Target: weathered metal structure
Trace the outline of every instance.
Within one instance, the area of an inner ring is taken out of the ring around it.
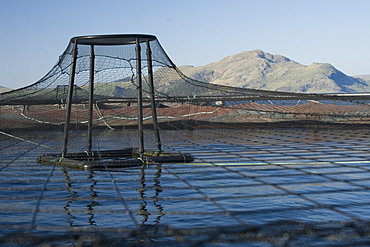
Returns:
[[[130,34],[128,35],[101,35],[73,37],[70,41],[69,47],[66,52],[62,57],[69,53],[71,59],[69,75],[68,91],[65,103],[65,115],[63,145],[61,156],[58,154],[46,154],[38,157],[38,162],[56,162],[59,164],[83,168],[125,167],[160,162],[188,162],[194,160],[190,154],[174,154],[166,152],[162,152],[160,135],[157,121],[156,104],[153,79],[153,69],[151,45],[150,41],[156,41],[156,37],[152,35],[136,34]],[[123,57],[124,60],[133,60],[136,65],[136,69],[135,73],[132,77],[132,81],[136,86],[137,121],[138,139],[138,148],[125,148],[121,150],[106,150],[97,152],[93,147],[93,113],[95,104],[109,100],[110,96],[95,95],[94,89],[96,68],[96,57],[95,52],[96,48],[103,49],[106,47],[122,47],[129,46],[135,51],[135,57],[127,58]],[[75,80],[77,72],[76,68],[87,61],[85,56],[79,57],[78,54],[80,49],[85,49],[89,47],[89,64],[84,65],[88,71],[87,102],[88,106],[87,117],[87,148],[85,152],[68,152],[69,137],[69,133],[71,126],[71,113],[73,104],[80,103],[86,103],[86,96],[74,101],[74,96],[77,87]],[[146,70],[147,68],[146,77],[148,81],[152,123],[155,137],[156,147],[156,151],[146,151],[144,143],[143,118],[143,104],[142,51],[141,44],[145,44],[146,48],[145,52]],[[85,60],[80,63],[80,59]]]

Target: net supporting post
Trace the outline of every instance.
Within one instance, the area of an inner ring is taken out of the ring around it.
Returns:
[[[72,62],[70,72],[69,88],[68,89],[67,104],[65,121],[64,132],[64,138],[62,155],[64,156],[67,152],[69,128],[71,113],[72,100],[74,84],[76,67],[77,55],[78,51],[77,48],[78,42],[77,44],[77,39],[74,40],[74,45],[72,55]]]
[[[152,110],[153,126],[156,140],[156,144],[159,151],[161,151],[161,142],[158,125],[155,96],[154,89],[153,75],[152,60],[152,54],[150,46],[150,41],[148,40],[146,41],[147,49],[147,55],[148,73],[148,77],[150,90],[151,110]]]
[[[141,64],[141,50],[139,37],[137,37],[136,40],[136,57],[137,61],[136,66],[136,70],[137,90],[137,100],[138,120],[138,127],[139,149],[138,151],[141,158],[143,158],[144,149],[144,145],[143,124],[143,112],[142,91],[142,85]]]
[[[88,153],[90,156],[92,149],[92,126],[93,114],[94,94],[94,78],[95,60],[94,45],[91,45],[90,58],[90,72],[89,77],[90,75],[89,82],[89,110],[88,129]]]

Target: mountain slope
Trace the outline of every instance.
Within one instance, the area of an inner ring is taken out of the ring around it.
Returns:
[[[225,58],[217,62],[202,66],[197,67],[185,66],[180,66],[179,69],[186,75],[192,78],[212,83],[231,86],[270,90],[294,92],[321,93],[346,92],[346,93],[355,92],[370,92],[370,86],[365,79],[352,77],[348,76],[341,72],[331,65],[326,63],[314,63],[309,66],[302,65],[286,57],[279,55],[273,55],[257,49],[252,51],[245,51]]]
[[[2,93],[7,92],[13,90],[2,86],[0,86],[0,93]]]

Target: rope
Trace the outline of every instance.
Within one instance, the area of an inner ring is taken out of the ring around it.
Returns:
[[[2,134],[12,138],[16,139],[29,143],[39,146],[50,149],[57,150],[59,149],[55,148],[45,145],[32,141],[24,139],[24,138],[19,137],[6,133],[2,131],[0,131],[0,134]]]
[[[59,123],[55,123],[47,121],[43,121],[36,118],[31,117],[27,116],[24,114],[24,110],[22,108],[21,112],[21,116],[22,116],[26,119],[38,122],[39,123],[49,124],[56,125],[61,125],[65,123],[63,122]]]
[[[98,104],[93,104],[95,105],[95,109],[100,117],[99,120],[102,120],[105,125],[111,130],[114,130],[114,128],[108,124],[105,120],[105,118],[102,114],[98,106]]]

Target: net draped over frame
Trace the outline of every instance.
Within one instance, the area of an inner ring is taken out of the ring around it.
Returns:
[[[369,96],[365,94],[304,94],[231,87],[204,82],[185,76],[169,58],[154,35],[139,35],[141,66],[138,72],[135,35],[110,35],[87,38],[73,38],[55,66],[40,80],[26,87],[0,94],[0,187],[2,204],[0,215],[0,243],[25,244],[31,245],[67,242],[79,246],[107,241],[119,245],[123,243],[151,246],[155,244],[189,246],[208,244],[269,243],[273,245],[338,244],[368,243],[370,228],[368,217],[370,180],[368,133],[367,128],[370,118]],[[92,44],[94,48],[93,144],[97,151],[137,145],[138,103],[138,74],[142,74],[143,120],[147,147],[153,147],[153,116],[150,87],[149,61],[152,63],[156,114],[164,151],[194,154],[195,161],[190,164],[171,163],[142,166],[137,169],[77,170],[60,167],[54,164],[43,165],[36,162],[36,156],[49,152],[61,152],[71,73],[75,54],[75,66],[68,151],[86,151],[86,128],[89,116],[88,110]],[[335,126],[347,128],[337,132]],[[152,59],[148,60],[149,47]],[[76,40],[78,45],[74,55]]]

